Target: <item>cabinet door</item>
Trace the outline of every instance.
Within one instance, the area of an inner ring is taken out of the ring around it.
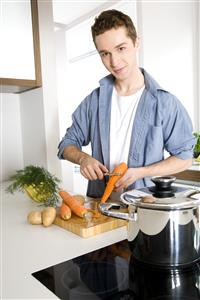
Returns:
[[[37,0],[31,0],[21,1],[3,1],[1,5],[1,11],[2,13],[0,34],[1,38],[0,57],[0,76],[1,92],[20,92],[37,87],[41,86],[41,73],[40,60],[39,37],[38,19]]]

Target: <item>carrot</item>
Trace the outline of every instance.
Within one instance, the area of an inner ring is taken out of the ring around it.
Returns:
[[[63,220],[67,220],[71,218],[71,209],[63,202],[60,207],[60,215]]]
[[[67,192],[63,190],[61,190],[60,189],[59,194],[63,200],[64,203],[70,208],[73,213],[80,217],[84,217],[87,212],[87,209],[76,200],[76,198],[75,198]]]
[[[101,202],[104,203],[105,203],[112,192],[115,186],[115,184],[124,174],[128,168],[127,164],[123,162],[116,166],[112,172],[113,173],[119,173],[122,175],[118,176],[114,176],[116,175],[110,176],[110,177],[104,192],[103,196],[101,198]]]

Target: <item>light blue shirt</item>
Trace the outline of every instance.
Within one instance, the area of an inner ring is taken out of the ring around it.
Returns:
[[[146,166],[160,161],[164,159],[164,149],[174,156],[184,159],[192,158],[195,139],[192,133],[192,123],[187,112],[182,104],[176,97],[159,86],[157,82],[143,69],[140,70],[143,72],[145,83],[145,88],[140,99],[133,124],[128,161],[128,168]],[[63,160],[63,152],[65,147],[69,145],[75,145],[80,149],[91,142],[92,156],[108,167],[110,154],[109,150],[110,122],[111,100],[114,82],[114,78],[111,74],[100,80],[100,86],[83,100],[72,115],[72,125],[67,130],[65,135],[58,146],[59,150],[58,157]],[[89,181],[87,195],[93,197],[101,197],[105,188],[106,180]],[[140,188],[146,186],[152,185],[150,178],[146,177],[135,182],[127,189]]]

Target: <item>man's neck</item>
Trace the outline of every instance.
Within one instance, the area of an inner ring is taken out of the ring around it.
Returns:
[[[134,94],[144,86],[144,77],[140,69],[138,68],[136,69],[135,69],[130,78],[128,78],[125,80],[121,81],[116,79],[115,83],[115,87],[117,91],[118,94],[122,96],[127,96],[133,94]]]

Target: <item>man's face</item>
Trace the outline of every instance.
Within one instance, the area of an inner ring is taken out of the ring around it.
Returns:
[[[132,39],[127,35],[126,28],[122,26],[116,29],[112,29],[107,31],[100,35],[96,36],[95,41],[96,47],[101,57],[102,62],[108,71],[113,74],[116,79],[122,81],[130,78],[133,72],[137,65],[137,61],[136,56],[138,48],[138,41],[137,39],[134,46]]]

